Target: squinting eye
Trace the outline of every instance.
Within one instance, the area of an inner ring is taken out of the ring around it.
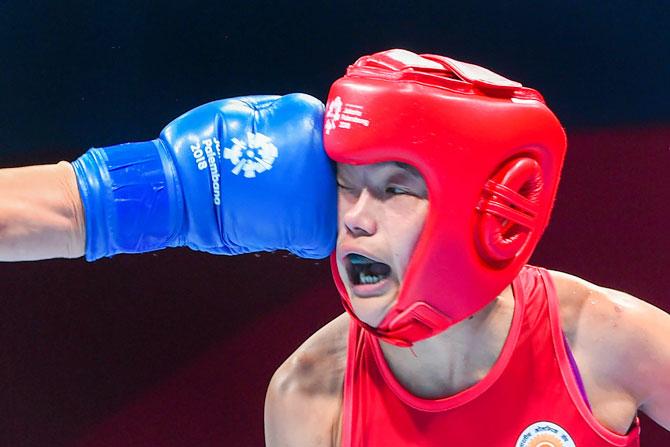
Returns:
[[[408,193],[410,192],[405,189],[397,187],[391,186],[386,188],[386,192],[390,194],[394,194],[398,195],[405,194],[410,194]]]
[[[354,188],[349,186],[347,186],[339,182],[336,182],[338,189],[345,191],[348,193],[350,193],[354,191]]]

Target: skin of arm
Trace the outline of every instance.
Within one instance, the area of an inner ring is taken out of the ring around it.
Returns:
[[[670,315],[649,303],[621,291],[597,286],[565,273],[551,272],[561,301],[561,320],[570,344],[574,351],[596,418],[611,428],[624,434],[638,409],[670,431]]]
[[[620,346],[620,362],[618,366],[611,365],[612,376],[632,393],[638,403],[638,408],[661,426],[670,431],[670,315],[651,304],[620,291],[605,288],[603,292],[607,296],[610,302],[622,309],[623,316],[620,323],[623,329],[620,334],[613,335],[613,342]]]
[[[53,165],[42,165],[0,169],[0,260],[13,262],[55,258],[77,258],[83,256],[85,247],[85,225],[83,209],[73,168],[70,163],[61,162]]]
[[[339,436],[343,380],[346,363],[348,316],[344,313],[315,333],[282,364],[273,376],[267,391],[264,416],[265,422],[265,439],[267,447],[299,447],[334,446],[339,444]]]

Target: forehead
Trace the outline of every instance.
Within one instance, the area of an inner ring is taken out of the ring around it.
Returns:
[[[337,172],[341,175],[382,175],[386,174],[390,175],[397,174],[402,174],[411,178],[424,179],[415,167],[405,163],[399,162],[384,162],[360,165],[356,165],[341,163],[337,162]]]

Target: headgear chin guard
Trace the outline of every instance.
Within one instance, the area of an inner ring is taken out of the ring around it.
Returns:
[[[420,55],[396,49],[361,57],[330,89],[324,126],[324,143],[327,153],[334,161],[354,165],[396,161],[414,166],[422,175],[427,185],[429,209],[422,231],[410,260],[395,304],[377,327],[371,327],[357,318],[339,273],[334,252],[330,259],[333,276],[347,311],[365,328],[381,338],[400,346],[407,346],[436,334],[475,313],[493,300],[515,277],[530,257],[548,222],[557,189],[566,146],[565,134],[558,120],[545,104],[540,93],[478,66],[435,55]]]

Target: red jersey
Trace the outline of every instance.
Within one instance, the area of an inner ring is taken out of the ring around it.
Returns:
[[[436,399],[424,399],[412,395],[395,379],[384,358],[377,338],[365,331],[352,320],[349,331],[349,345],[344,385],[342,447],[454,446],[481,447],[499,446],[520,447],[626,447],[639,446],[639,424],[638,420],[627,435],[619,435],[601,425],[592,414],[581,392],[578,372],[573,370],[561,327],[556,291],[547,270],[526,265],[513,282],[515,308],[509,333],[498,359],[485,378],[476,384],[452,396]]]

